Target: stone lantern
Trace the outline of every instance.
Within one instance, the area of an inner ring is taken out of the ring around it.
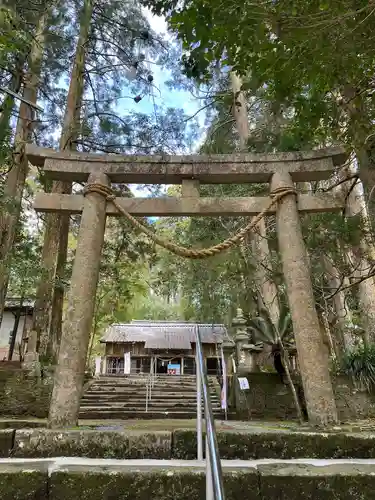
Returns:
[[[227,338],[221,343],[221,347],[223,351],[224,357],[226,359],[227,359],[234,353],[235,349],[235,345],[234,341],[228,338]]]
[[[259,369],[257,362],[257,355],[263,348],[250,343],[249,342],[249,335],[245,327],[246,323],[246,319],[244,318],[242,308],[237,308],[237,317],[233,319],[232,324],[236,329],[235,340],[236,349],[237,367],[239,373],[257,372]]]
[[[41,374],[41,368],[39,359],[39,355],[37,351],[37,338],[38,338],[36,330],[31,330],[28,336],[27,351],[24,356],[23,367],[26,370],[31,374],[39,377]]]

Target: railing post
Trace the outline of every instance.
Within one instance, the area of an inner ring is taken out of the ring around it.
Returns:
[[[146,400],[145,411],[148,412],[148,392],[149,388],[148,386],[148,382],[146,379]]]
[[[213,413],[208,386],[208,379],[204,364],[201,339],[198,324],[195,328],[196,338],[196,345],[198,366],[197,373],[199,372],[200,378],[200,385],[203,396],[204,402],[206,429],[207,450],[206,455],[206,467],[208,467],[210,471],[206,478],[206,482],[210,480],[212,485],[213,493],[211,500],[224,500],[225,496],[224,494],[222,470],[215,430]],[[207,483],[206,490],[210,487]]]
[[[203,445],[202,424],[202,399],[201,380],[199,364],[198,357],[198,347],[196,342],[196,380],[197,402],[197,460],[203,460]]]
[[[213,484],[212,471],[210,457],[209,443],[208,434],[209,430],[208,429],[209,426],[206,423],[206,430],[205,449],[206,471],[206,500],[215,500],[214,493]]]

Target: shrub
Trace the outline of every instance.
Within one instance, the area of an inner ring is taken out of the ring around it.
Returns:
[[[375,387],[375,344],[371,344],[367,346],[359,346],[345,353],[342,359],[342,363],[341,367],[343,372],[347,375],[352,377],[354,382],[359,389],[371,392]]]

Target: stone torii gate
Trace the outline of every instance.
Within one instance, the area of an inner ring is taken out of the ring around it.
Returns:
[[[58,212],[62,214],[82,214],[69,294],[67,311],[63,329],[48,424],[52,427],[76,426],[84,378],[84,369],[92,323],[102,247],[104,239],[106,216],[120,216],[119,208],[135,216],[254,216],[265,211],[270,204],[271,197],[199,198],[199,183],[270,183],[271,194],[286,189],[283,196],[266,213],[276,213],[278,241],[288,295],[308,414],[311,423],[322,424],[337,422],[337,413],[329,371],[328,359],[325,353],[312,288],[309,262],[301,231],[299,212],[315,212],[338,211],[343,208],[343,200],[332,194],[297,194],[293,183],[324,180],[330,177],[334,169],[345,162],[346,156],[342,150],[334,149],[307,152],[268,154],[197,155],[185,156],[126,156],[60,152],[28,145],[27,152],[29,162],[42,168],[48,179],[87,183],[86,197],[81,194],[56,194],[38,193],[33,207],[39,212]],[[115,206],[105,192],[90,191],[89,186],[100,185],[110,193],[111,182],[118,183],[166,184],[182,184],[182,198],[115,198]]]

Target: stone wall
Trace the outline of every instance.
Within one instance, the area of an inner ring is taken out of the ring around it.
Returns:
[[[341,421],[343,422],[357,419],[367,419],[375,417],[375,394],[369,394],[366,392],[356,390],[348,377],[342,376],[337,376],[332,381],[335,394],[337,407]]]
[[[233,381],[231,394],[234,398],[234,402],[238,419],[261,420],[292,420],[297,418],[294,402],[290,390],[285,390],[285,386],[282,385],[277,374],[269,373],[251,373],[246,376],[249,382],[249,390],[241,391],[238,382]],[[375,396],[364,392],[357,391],[351,382],[347,377],[341,376],[333,379],[332,381],[334,389],[339,417],[342,422],[358,419],[365,419],[375,417]],[[302,385],[300,381],[296,381],[295,384],[303,405],[303,396]]]
[[[96,458],[126,459],[195,460],[197,453],[197,434],[195,429],[177,429],[173,431],[117,430],[107,430],[103,427],[93,426],[93,429],[48,430],[43,428],[33,429],[0,429],[0,457],[29,458],[77,457]],[[244,429],[217,430],[217,442],[221,459],[229,460],[288,459],[306,458],[327,459],[341,459],[348,458],[375,459],[375,432],[348,432],[335,430],[322,432],[292,428],[263,427],[254,425]]]
[[[179,467],[173,464],[140,470],[128,465],[119,470],[115,465],[109,464],[104,468],[98,470],[82,461],[78,467],[68,459],[68,463],[57,460],[48,462],[12,465],[0,464],[0,499],[5,500],[125,500],[133,499],[142,500],[156,499],[161,500],[200,500],[206,497],[206,486],[204,467]],[[375,486],[372,465],[353,465],[348,464],[317,466],[302,463],[296,464],[282,464],[258,464],[254,466],[232,469],[228,465],[223,469],[223,482],[226,500],[245,498],[253,500],[355,500],[372,499]]]
[[[247,375],[250,387],[249,391],[241,391],[234,379],[229,392],[229,403],[236,408],[236,418],[247,420],[291,420],[296,419],[296,413],[291,393],[281,384],[277,374],[267,373],[252,373]],[[0,416],[27,417],[45,418],[48,414],[49,404],[53,382],[51,374],[45,374],[42,380],[38,380],[19,368],[18,370],[0,370],[0,395],[1,399]],[[346,377],[337,377],[333,382],[339,415],[342,422],[358,419],[375,418],[375,396],[363,392],[357,391]],[[301,385],[297,383],[297,387],[301,392]]]
[[[289,420],[297,418],[296,412],[291,393],[280,381],[279,376],[275,373],[251,373],[245,376],[249,382],[249,390],[240,390],[238,382],[235,376],[232,385],[237,413],[238,419],[265,420]]]
[[[47,375],[40,380],[24,371],[20,369],[18,370],[0,370],[0,396],[1,400],[0,411],[0,416],[14,416],[35,417],[42,418],[47,417],[53,382],[51,376]]]

